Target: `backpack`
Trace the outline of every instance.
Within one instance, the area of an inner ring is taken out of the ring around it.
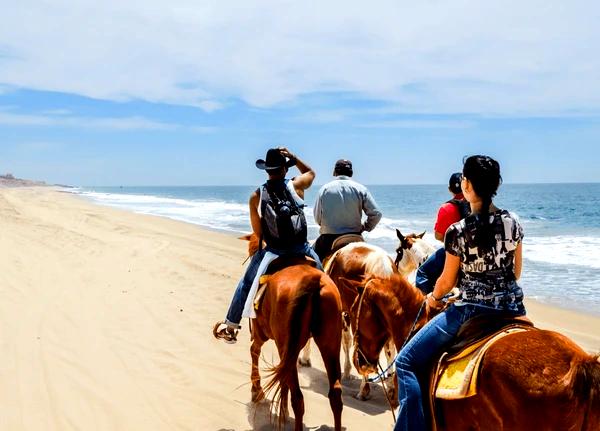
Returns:
[[[469,202],[465,200],[460,200],[454,198],[446,202],[454,205],[458,208],[461,220],[465,218],[469,215],[471,211]]]
[[[297,203],[289,188],[288,180],[273,182],[269,181],[261,186],[260,195],[261,222],[262,230],[262,239],[266,242],[267,246],[280,250],[284,250],[291,249],[304,244],[307,242],[307,224],[303,209],[304,206]]]

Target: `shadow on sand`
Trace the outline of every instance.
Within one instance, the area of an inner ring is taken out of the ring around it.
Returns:
[[[358,400],[354,396],[359,390],[362,380],[358,376],[342,381],[343,393],[343,403],[345,408],[351,408],[373,416],[391,411],[381,385],[377,384],[371,384],[371,399],[367,401]],[[270,400],[264,400],[258,403],[240,403],[246,407],[249,429],[243,431],[276,431],[279,417],[275,412],[271,412],[271,405]],[[325,398],[324,402],[328,402],[327,395],[329,388],[327,375],[324,371],[310,367],[298,367],[299,375],[303,377],[300,382],[303,392],[308,390],[321,395]],[[304,431],[333,431],[334,427],[327,425],[322,425],[315,427],[306,427],[303,423]],[[294,431],[294,419],[292,415],[280,431]],[[223,428],[216,431],[242,431],[240,430]],[[347,428],[342,426],[343,431]]]
[[[343,400],[344,407],[348,407],[360,411],[369,415],[378,415],[390,410],[390,407],[381,385],[379,384],[371,384],[371,394],[372,398],[367,401],[358,400],[355,396],[358,392],[362,382],[361,378],[352,376],[350,379],[342,379]],[[326,398],[329,388],[326,372],[311,367],[309,368],[299,367],[299,373],[307,378],[309,385],[301,385],[301,389],[308,389],[316,393],[323,394]]]

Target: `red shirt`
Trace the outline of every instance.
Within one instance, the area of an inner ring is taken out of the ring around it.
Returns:
[[[442,235],[444,235],[449,226],[461,220],[460,211],[457,205],[447,202],[440,207],[435,225],[434,230]],[[463,195],[461,194],[455,196],[456,199],[464,199]]]

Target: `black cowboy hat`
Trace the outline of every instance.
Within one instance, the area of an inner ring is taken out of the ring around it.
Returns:
[[[280,150],[276,148],[272,148],[267,151],[266,155],[265,160],[259,159],[255,162],[257,168],[263,170],[271,170],[278,169],[282,167],[286,167],[288,168],[295,165],[295,160],[291,159],[289,160],[282,154]]]

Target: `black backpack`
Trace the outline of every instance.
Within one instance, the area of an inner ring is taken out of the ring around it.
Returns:
[[[465,218],[469,215],[471,211],[469,202],[465,200],[460,200],[454,198],[446,202],[457,206],[459,211],[461,220]]]
[[[288,180],[283,181],[269,181],[261,186],[261,200],[260,204],[261,212],[262,239],[266,242],[267,246],[280,250],[291,249],[304,244],[307,242],[307,225],[303,209],[303,206],[298,205],[291,192],[288,187]]]

